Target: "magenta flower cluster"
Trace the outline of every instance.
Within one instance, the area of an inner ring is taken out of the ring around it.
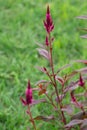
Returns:
[[[47,7],[46,20],[44,22],[44,27],[45,27],[47,32],[49,33],[54,29],[54,25],[52,19],[49,8],[49,6]]]
[[[28,85],[25,92],[26,99],[24,100],[21,96],[21,100],[23,104],[24,105],[26,105],[24,106],[31,104],[32,102],[32,91],[30,83],[30,81],[28,81]]]

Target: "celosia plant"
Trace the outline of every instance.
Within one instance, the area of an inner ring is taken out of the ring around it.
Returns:
[[[45,58],[49,63],[49,68],[45,67],[37,67],[39,70],[47,76],[48,76],[49,80],[41,80],[36,83],[36,88],[31,88],[30,80],[29,82],[28,80],[28,85],[26,90],[25,93],[25,97],[26,95],[25,101],[21,96],[21,100],[24,106],[27,106],[27,111],[26,111],[30,118],[30,122],[31,122],[35,130],[37,130],[35,122],[35,120],[51,121],[52,119],[55,123],[55,120],[59,120],[62,125],[58,127],[61,129],[70,130],[73,128],[76,129],[77,124],[80,130],[86,130],[87,128],[87,114],[85,104],[85,97],[81,102],[81,98],[77,98],[80,96],[86,97],[87,95],[86,83],[87,77],[83,77],[83,74],[87,73],[87,67],[82,69],[76,70],[68,74],[66,74],[61,77],[59,72],[71,66],[68,64],[58,69],[56,73],[55,71],[53,59],[53,43],[54,37],[51,36],[51,33],[54,29],[54,25],[50,11],[49,6],[47,6],[46,18],[44,21],[44,27],[46,31],[45,43],[42,47],[40,44],[40,48],[38,50],[39,54]],[[39,103],[45,102],[48,106],[48,100],[53,107],[55,115],[58,115],[59,119],[54,116],[52,111],[52,114],[48,116],[45,116],[39,115],[35,117],[33,117],[31,111],[31,107],[36,104]],[[42,95],[46,98],[38,100],[34,100],[32,94],[33,90],[39,91],[38,92],[38,96]],[[78,60],[74,62],[79,62],[87,64],[87,61],[85,60]],[[83,92],[79,93],[78,94],[78,90],[76,94],[76,90],[79,88],[82,88]],[[76,81],[75,78],[73,81],[73,78],[75,75],[79,75],[79,77]],[[66,98],[68,95],[68,103],[66,102]],[[77,110],[77,113],[73,114],[74,112],[74,110]],[[50,91],[50,86],[52,86],[52,91]],[[69,116],[70,122],[67,119],[68,115]],[[58,124],[57,124],[55,125],[60,125]],[[72,109],[73,108],[74,108],[76,109]],[[37,87],[38,85],[38,89]]]

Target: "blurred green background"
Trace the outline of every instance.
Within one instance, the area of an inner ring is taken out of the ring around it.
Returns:
[[[68,64],[71,60],[80,59],[87,59],[87,40],[79,38],[82,34],[86,33],[78,29],[83,28],[87,26],[87,21],[83,20],[76,19],[76,17],[82,15],[86,15],[87,13],[87,1],[85,0],[30,0],[0,0],[0,130],[26,130],[29,124],[30,127],[29,119],[28,121],[27,116],[25,112],[26,108],[23,107],[20,101],[20,96],[24,96],[24,92],[27,84],[27,80],[30,79],[31,81],[32,86],[34,87],[35,82],[39,80],[39,79],[43,79],[45,76],[36,69],[35,66],[43,66],[47,65],[47,62],[39,56],[37,50],[38,46],[36,43],[44,44],[46,33],[44,29],[43,22],[45,18],[46,8],[47,4],[49,4],[54,22],[55,28],[53,35],[55,38],[53,46],[54,48],[54,57],[56,69],[60,67],[61,65]],[[57,126],[52,125],[48,123],[46,123],[42,129],[43,130],[47,130],[49,129],[54,130],[58,129]],[[33,109],[33,114],[34,116],[39,114],[39,110],[41,106],[40,106],[35,105]],[[38,126],[43,124],[36,123],[38,124]],[[37,95],[35,95],[36,97],[37,99]],[[46,109],[49,110],[49,108]],[[38,129],[39,130],[42,128]]]

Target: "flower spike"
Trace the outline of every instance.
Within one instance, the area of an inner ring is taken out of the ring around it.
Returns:
[[[26,99],[24,100],[22,97],[20,98],[23,104],[23,105],[27,106],[26,105],[32,104],[32,91],[30,83],[30,81],[28,81],[28,85],[25,92]]]
[[[44,26],[47,32],[49,33],[54,29],[54,25],[52,19],[50,12],[49,6],[47,6],[46,19],[44,22]]]

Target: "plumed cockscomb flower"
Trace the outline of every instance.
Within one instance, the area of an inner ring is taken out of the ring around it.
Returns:
[[[49,6],[47,6],[46,19],[44,22],[44,26],[47,32],[50,33],[54,28],[54,26],[52,18],[50,12]]]
[[[24,106],[31,104],[32,102],[32,91],[30,83],[30,81],[28,81],[28,85],[25,92],[25,97],[26,95],[25,101],[21,96],[21,100],[23,104],[24,105],[26,105]]]

